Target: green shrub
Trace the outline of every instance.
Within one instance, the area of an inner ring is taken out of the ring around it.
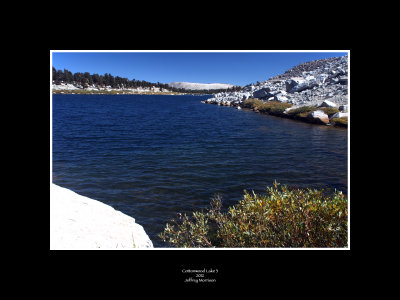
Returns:
[[[330,117],[332,115],[340,111],[336,108],[332,107],[326,107],[324,108],[320,108],[322,111]]]
[[[333,123],[333,124],[338,126],[347,127],[348,125],[348,119],[347,117],[343,117],[341,118],[333,118],[331,119],[331,123]]]
[[[250,98],[243,101],[242,107],[245,108],[253,109],[258,107],[264,103],[263,101],[256,98]]]
[[[260,112],[274,114],[283,114],[284,110],[292,106],[292,104],[288,103],[273,101],[269,101],[258,106],[257,108]]]
[[[228,208],[226,212],[221,212],[222,204],[220,197],[213,198],[208,212],[195,212],[191,218],[186,215],[180,215],[178,221],[172,219],[172,224],[166,224],[164,231],[158,237],[176,247],[227,247],[231,248],[238,247],[297,247],[347,247],[347,198],[340,192],[336,191],[332,194],[326,195],[323,190],[299,189],[293,189],[286,186],[280,186],[275,182],[273,187],[267,189],[268,193],[264,195],[251,194],[245,191],[244,198],[238,204]]]
[[[316,110],[317,110],[317,108],[313,106],[302,106],[288,111],[288,115],[301,117],[305,117],[309,115],[312,112]]]

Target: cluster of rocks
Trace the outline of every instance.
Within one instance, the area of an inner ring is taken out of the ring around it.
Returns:
[[[339,118],[348,117],[348,111],[347,113],[348,108],[347,105],[343,105],[339,107],[340,111],[330,116],[329,116],[322,110],[316,110],[312,112],[308,115],[308,119],[310,119],[314,121],[314,123],[325,124],[330,124],[332,119]],[[318,107],[335,107],[337,106],[333,103],[329,101],[325,101]]]
[[[256,98],[266,101],[272,101],[287,102],[293,104],[293,108],[304,106],[320,106],[325,100],[332,104],[331,106],[337,107],[341,106],[347,109],[348,101],[348,55],[344,56],[317,60],[300,64],[282,74],[269,79],[256,85],[249,85],[245,87],[240,91],[228,93],[216,93],[213,98],[204,101],[207,103],[230,106],[236,106],[240,107],[244,100],[251,98]]]

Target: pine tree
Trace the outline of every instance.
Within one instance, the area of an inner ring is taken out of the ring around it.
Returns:
[[[100,83],[100,78],[98,74],[96,73],[92,75],[93,85],[94,83],[97,87]]]
[[[72,72],[68,71],[69,70],[64,69],[64,79],[66,83],[72,83],[73,81],[73,77]]]
[[[56,79],[56,75],[57,71],[53,66],[52,68],[52,79],[54,83]]]

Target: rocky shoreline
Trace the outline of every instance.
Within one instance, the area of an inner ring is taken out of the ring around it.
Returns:
[[[286,108],[285,110],[281,111],[264,111],[260,110],[257,106],[249,108],[245,106],[247,101],[256,100],[260,99],[254,99],[250,98],[238,104],[236,103],[216,103],[208,100],[202,101],[202,103],[215,104],[219,106],[230,106],[239,109],[249,110],[253,111],[257,113],[262,113],[278,117],[290,119],[314,124],[323,125],[332,125],[338,127],[348,127],[348,119],[349,115],[348,110],[348,105],[343,105],[338,107],[333,103],[329,101],[323,101],[320,105],[312,106],[302,106]],[[332,113],[327,113],[325,108],[333,108],[336,110]],[[309,111],[301,111],[296,114],[296,109],[307,108]],[[274,100],[269,103],[274,103]],[[263,101],[261,103],[268,103]]]
[[[343,126],[347,127],[347,119],[349,115],[348,86],[348,56],[346,56],[323,59],[303,63],[292,68],[280,75],[271,78],[263,82],[246,86],[240,91],[228,93],[216,93],[213,98],[207,99],[204,103],[226,106],[232,106],[240,109],[246,107],[246,101],[253,99],[257,99],[263,104],[272,102],[289,104],[290,106],[286,110],[272,113],[274,115],[319,124]],[[327,114],[324,108],[330,107],[332,114]],[[308,106],[309,109],[308,114],[307,112],[300,109]],[[258,111],[257,107],[253,107],[253,110]],[[295,114],[296,109],[301,113]]]

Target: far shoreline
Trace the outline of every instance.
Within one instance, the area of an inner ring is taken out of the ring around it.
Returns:
[[[111,91],[103,90],[56,90],[52,89],[52,94],[56,94],[83,95],[194,95],[198,96],[211,95],[213,94],[207,94],[189,93],[167,92],[133,92],[129,90],[109,90]]]

